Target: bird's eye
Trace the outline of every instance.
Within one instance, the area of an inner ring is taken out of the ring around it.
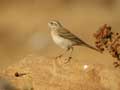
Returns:
[[[51,25],[56,26],[57,26],[57,23],[53,22],[50,22]]]
[[[52,25],[55,23],[51,22],[51,26]]]

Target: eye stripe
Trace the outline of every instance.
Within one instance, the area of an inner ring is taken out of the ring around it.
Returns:
[[[50,22],[52,26],[53,25],[57,26],[57,23],[55,22]]]
[[[54,26],[54,22],[50,22],[52,26],[53,24]]]
[[[61,22],[55,21],[50,21],[49,24],[49,26],[55,28],[61,27],[63,26],[59,23]]]

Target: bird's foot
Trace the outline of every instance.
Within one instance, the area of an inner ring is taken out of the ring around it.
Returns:
[[[61,58],[63,55],[58,55],[60,56],[55,57],[55,59]]]
[[[119,62],[115,62],[113,63],[115,68],[120,67],[120,66]]]
[[[69,61],[73,58],[72,57],[68,57],[67,60],[66,58],[64,63],[67,64],[69,62],[71,62]]]

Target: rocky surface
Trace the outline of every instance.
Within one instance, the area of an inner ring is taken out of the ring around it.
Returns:
[[[120,77],[119,70],[117,69],[105,67],[107,66],[100,64],[91,64],[87,65],[83,64],[78,60],[72,60],[68,63],[66,64],[61,61],[63,61],[62,59],[56,60],[53,58],[47,57],[43,57],[32,55],[28,55],[30,56],[27,56],[19,62],[6,68],[7,69],[1,70],[1,71],[0,77],[5,79],[4,80],[4,81],[6,80],[10,82],[6,84],[9,85],[11,85],[16,90],[120,90]],[[6,88],[2,87],[5,89],[0,89],[1,90],[11,90],[10,88]],[[0,83],[3,87],[3,81],[1,82],[2,79],[1,78]],[[7,87],[9,86],[4,86]]]

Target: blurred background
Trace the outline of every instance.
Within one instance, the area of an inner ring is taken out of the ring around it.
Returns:
[[[120,0],[0,0],[0,68],[2,68],[19,61],[19,60],[28,55],[36,54],[39,56],[46,56],[53,57],[57,55],[62,49],[55,45],[52,40],[50,35],[50,31],[48,28],[47,24],[51,19],[55,19],[58,20],[67,28],[72,32],[87,42],[92,45],[94,45],[93,33],[102,25],[106,23],[112,26],[112,30],[116,32],[117,31],[119,31],[120,21],[120,17],[119,19],[120,13]],[[97,54],[93,51],[85,48],[80,47],[82,48],[77,49],[74,54],[77,57],[81,57],[84,61],[88,58],[95,59],[97,60],[98,58]],[[102,59],[106,59],[107,56],[105,54]],[[94,54],[89,54],[92,53]]]

